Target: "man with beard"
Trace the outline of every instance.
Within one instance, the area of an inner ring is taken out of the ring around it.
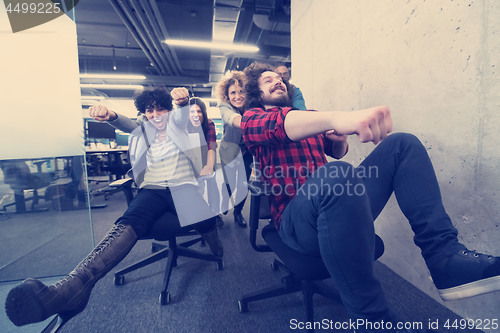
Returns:
[[[415,136],[404,133],[389,134],[392,129],[390,110],[384,106],[349,112],[312,112],[292,110],[288,84],[269,65],[253,64],[245,70],[247,77],[247,107],[241,122],[244,141],[256,159],[263,178],[273,190],[270,199],[272,216],[280,237],[288,246],[300,252],[321,257],[337,287],[349,315],[354,319],[380,323],[397,321],[388,306],[380,284],[373,275],[374,240],[374,222],[393,192],[415,235],[414,242],[420,249],[442,300],[455,300],[500,290],[500,258],[470,251],[457,240],[457,232],[443,206],[438,183],[430,160],[425,148]],[[361,142],[372,142],[378,146],[357,168],[347,163],[338,161],[327,163],[325,154],[338,159],[348,153],[347,136],[355,133]],[[371,329],[361,328],[355,332],[371,332]],[[376,170],[375,174],[366,174],[365,170]]]

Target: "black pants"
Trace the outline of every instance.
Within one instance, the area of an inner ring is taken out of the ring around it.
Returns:
[[[125,213],[114,223],[119,223],[132,226],[139,238],[149,235],[153,226],[158,219],[163,216],[167,221],[169,228],[166,232],[176,234],[181,227],[179,220],[178,213],[170,189],[166,188],[164,189],[140,189],[135,198],[133,199]],[[215,226],[216,221],[214,217],[211,217],[193,225],[196,230],[200,233],[205,233]],[[206,203],[201,197],[195,186],[189,186],[187,190],[192,190],[192,197],[200,200],[192,200],[198,204]],[[192,209],[198,209],[187,203],[185,204]],[[201,210],[208,207],[197,207]]]

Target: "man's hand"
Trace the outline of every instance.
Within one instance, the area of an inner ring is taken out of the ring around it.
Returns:
[[[189,101],[189,93],[187,89],[183,87],[178,87],[180,88],[175,88],[171,91],[171,95],[175,104],[179,106],[183,106],[187,104]]]
[[[116,113],[114,111],[110,110],[106,107],[106,106],[98,104],[100,105],[95,105],[89,108],[89,112],[90,116],[91,117],[95,120],[100,121],[112,121],[116,119],[117,117]]]
[[[372,142],[376,144],[385,139],[392,130],[392,120],[389,108],[385,106],[379,106],[373,108],[350,112],[343,113],[342,117],[335,119],[333,128],[335,128],[337,135],[346,135],[357,134],[361,142]]]

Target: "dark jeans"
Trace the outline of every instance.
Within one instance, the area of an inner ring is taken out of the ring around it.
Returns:
[[[386,204],[390,196],[394,192],[400,208],[409,221],[414,234],[414,242],[421,249],[428,266],[465,247],[457,241],[457,232],[443,206],[439,187],[432,164],[425,148],[415,136],[403,133],[391,135],[379,144],[357,169],[345,162],[331,162],[316,170],[301,187],[296,196],[288,205],[283,213],[279,233],[284,242],[299,251],[321,256],[340,293],[342,300],[348,311],[353,317],[374,320],[386,319],[390,313],[380,285],[373,275],[374,237],[374,222]]]
[[[168,228],[161,231],[163,237],[169,233],[175,234],[181,228],[172,196],[170,191],[167,187],[166,189],[140,189],[136,196],[131,202],[125,213],[114,223],[119,223],[127,225],[131,225],[139,238],[149,236],[152,228],[157,220],[163,215],[167,222]],[[205,233],[214,227],[216,222],[215,218],[210,218],[193,225],[194,229],[201,233]],[[196,186],[192,186],[193,196],[200,196],[197,190]],[[205,202],[202,198],[199,202]]]

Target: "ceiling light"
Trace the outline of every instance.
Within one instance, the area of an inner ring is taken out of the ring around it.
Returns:
[[[109,84],[81,84],[80,87],[83,88],[105,89],[118,90],[141,90],[145,88],[141,85],[129,85]]]
[[[102,100],[107,98],[105,96],[93,95],[82,95],[81,98],[83,100]]]
[[[220,42],[212,42],[194,41],[184,40],[168,39],[164,41],[165,43],[171,45],[199,48],[217,49],[224,50],[247,52],[257,52],[260,50],[257,46],[246,44],[239,44]]]
[[[147,76],[141,75],[137,75],[117,74],[105,74],[107,73],[100,74],[97,73],[93,74],[80,74],[80,78],[87,79],[120,79],[141,80],[145,80]]]

